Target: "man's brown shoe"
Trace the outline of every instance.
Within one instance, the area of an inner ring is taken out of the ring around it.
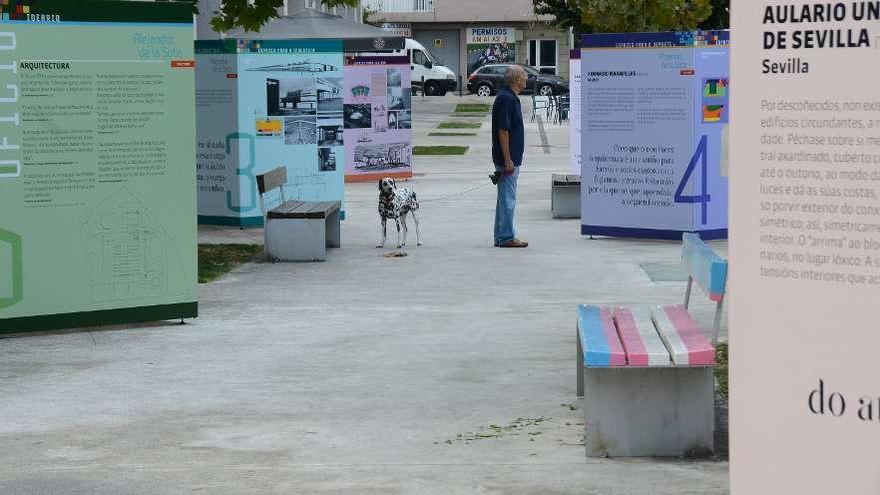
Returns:
[[[505,248],[524,248],[528,246],[528,242],[526,242],[515,238],[506,243],[499,246]]]

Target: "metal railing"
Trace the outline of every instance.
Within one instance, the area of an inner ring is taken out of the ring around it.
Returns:
[[[382,13],[420,13],[425,12],[429,13],[434,11],[434,0],[363,0],[363,7]]]

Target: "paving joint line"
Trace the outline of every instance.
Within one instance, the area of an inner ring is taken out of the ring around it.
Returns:
[[[543,123],[543,119],[538,114],[537,119],[539,134],[541,141],[541,146],[543,149],[544,154],[551,154],[550,146],[546,131]]]

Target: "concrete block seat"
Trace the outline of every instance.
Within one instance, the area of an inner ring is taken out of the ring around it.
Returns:
[[[552,174],[551,201],[551,210],[555,219],[568,219],[581,218],[581,179],[580,175]]]
[[[690,275],[684,305],[625,308],[605,308],[593,305],[579,305],[577,323],[577,395],[587,397],[585,412],[585,444],[587,457],[622,456],[679,456],[689,452],[712,451],[714,447],[714,381],[715,349],[687,310],[692,285],[695,279],[709,298],[717,303],[713,343],[717,334],[726,281],[727,264],[695,235],[686,233],[683,243],[682,263]]]
[[[258,188],[260,192],[260,203],[264,213],[265,222],[264,237],[266,255],[271,261],[326,261],[326,248],[341,246],[340,223],[340,213],[341,203],[337,201],[311,202],[285,199],[283,186],[287,181],[285,168],[280,167],[264,174],[257,176]],[[263,195],[277,188],[281,188],[281,204],[271,209],[266,209]]]

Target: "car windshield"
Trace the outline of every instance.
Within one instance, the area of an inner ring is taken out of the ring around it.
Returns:
[[[427,57],[429,61],[436,65],[441,65],[429,50],[425,49],[424,52]]]

